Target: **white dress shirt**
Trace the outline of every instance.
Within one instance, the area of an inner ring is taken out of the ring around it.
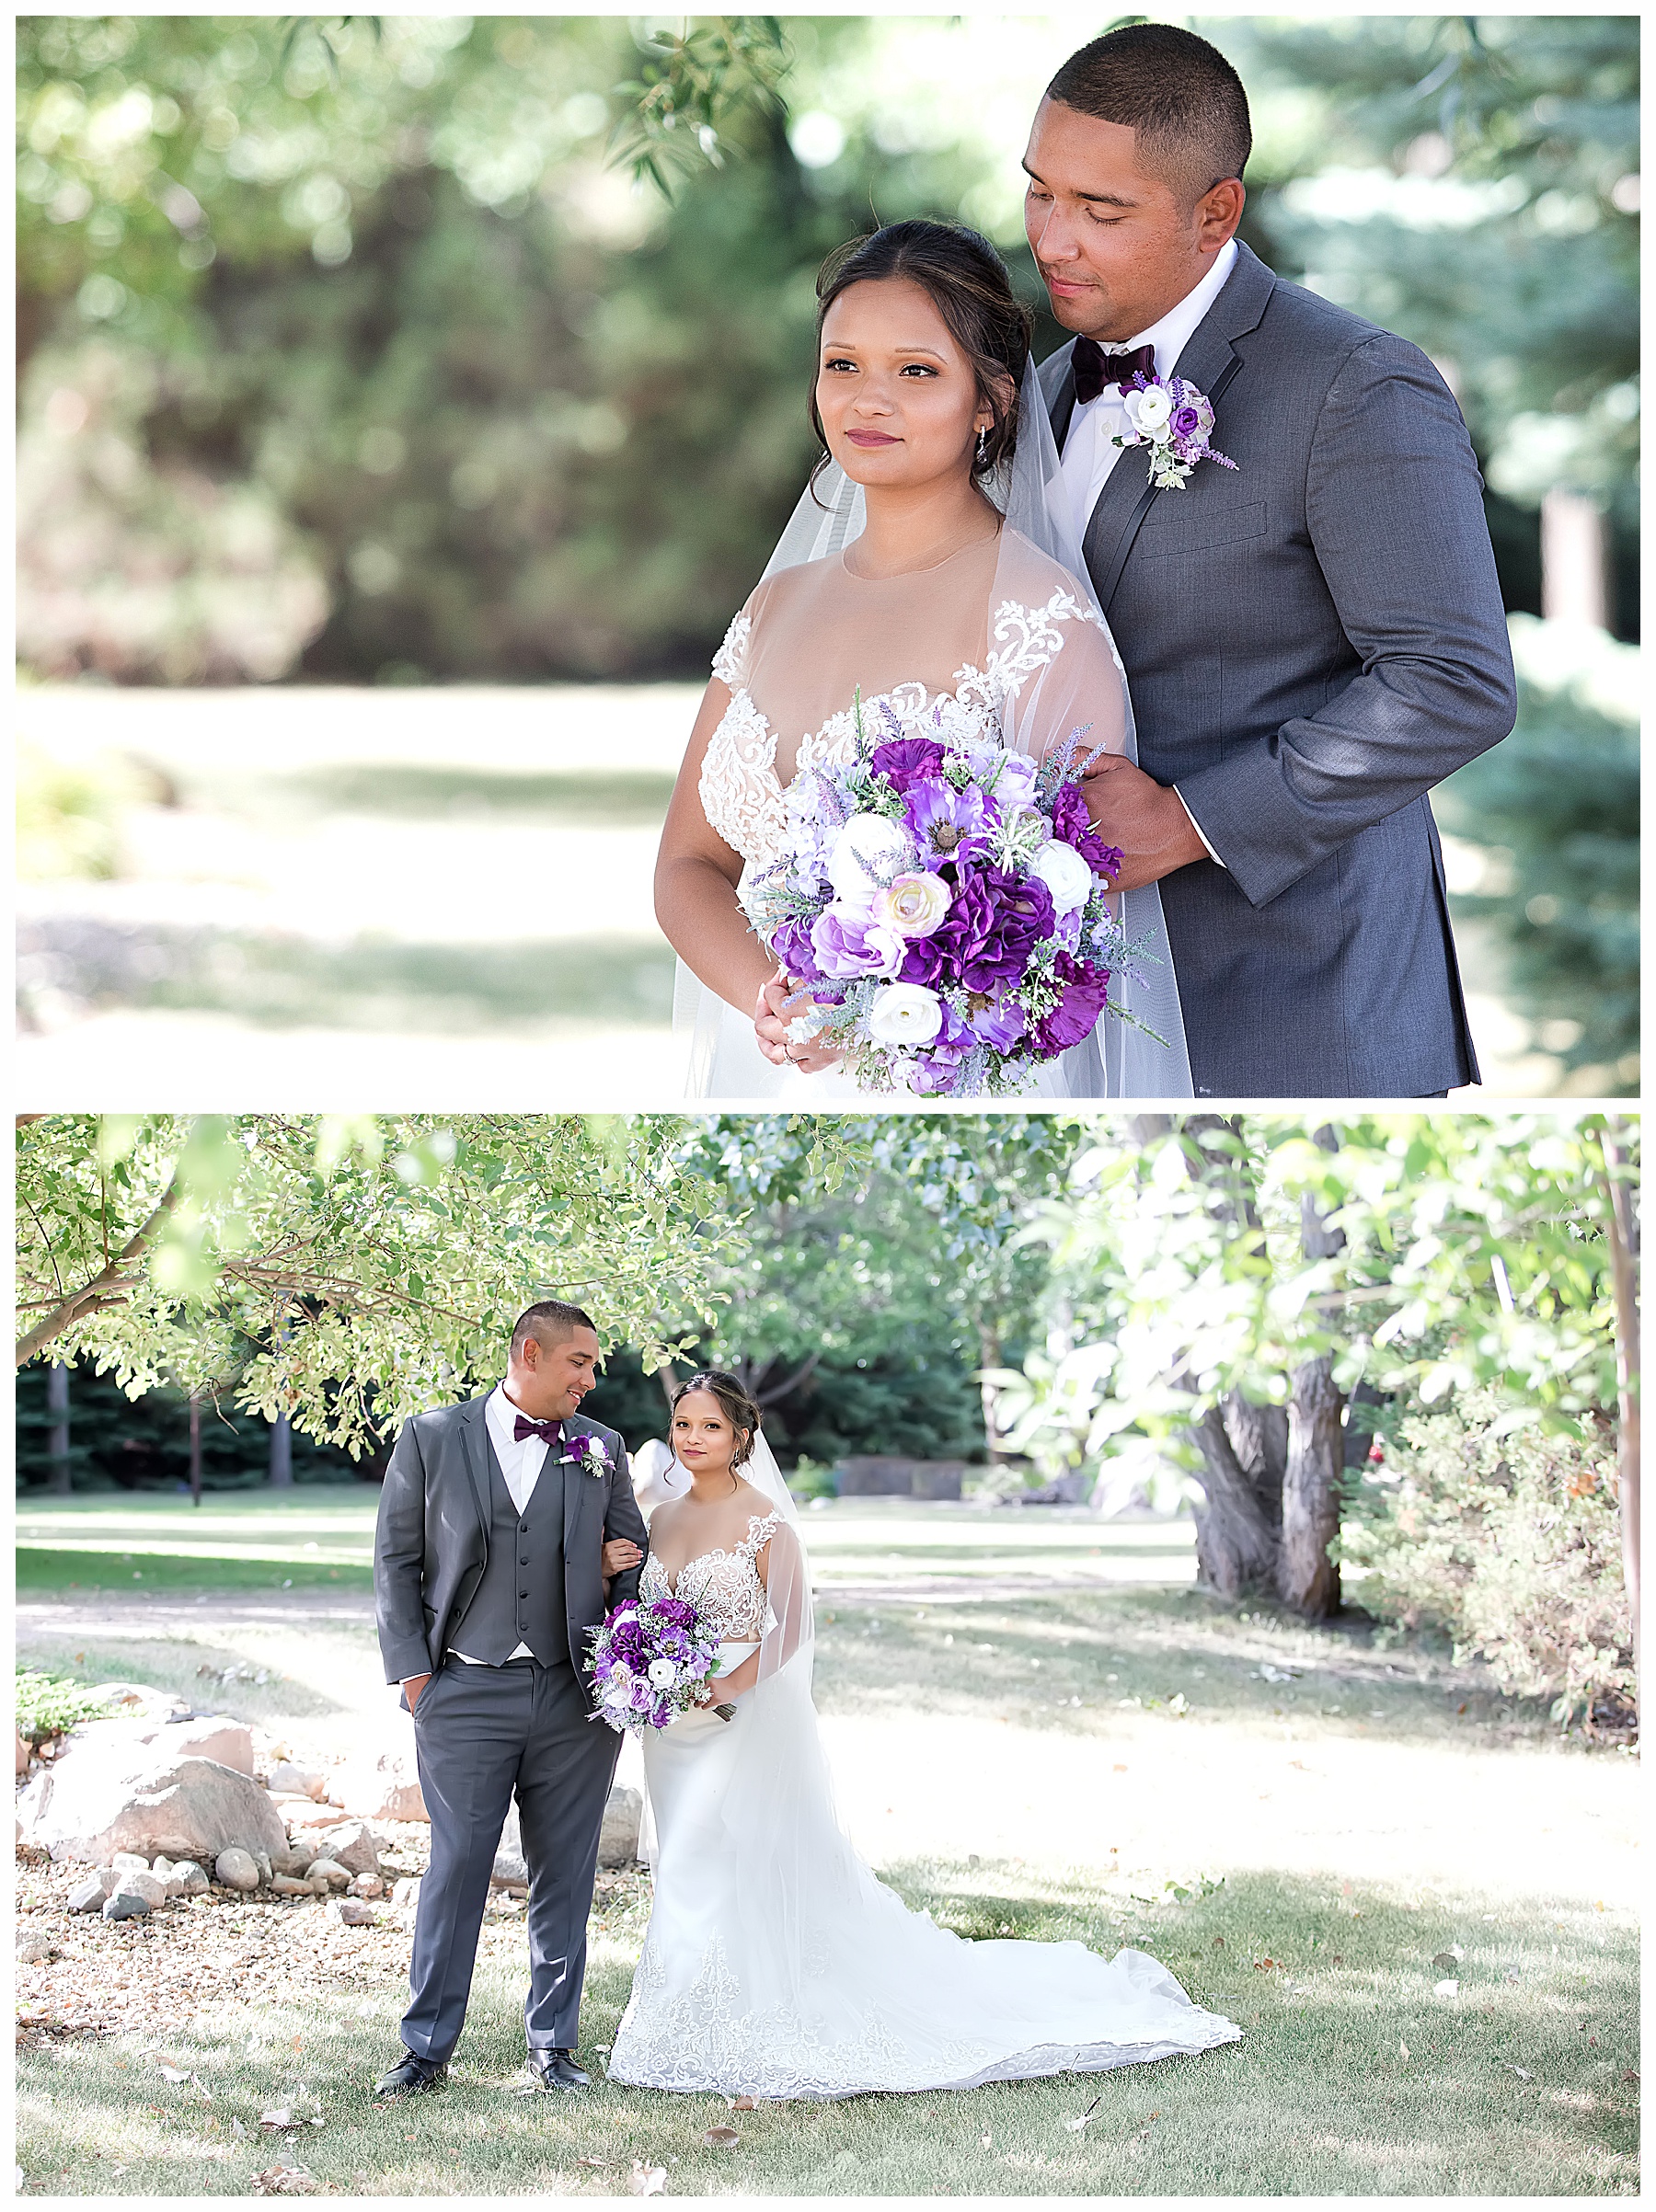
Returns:
[[[514,1434],[515,1420],[521,1410],[510,1397],[503,1382],[490,1393],[485,1404],[485,1423],[508,1491],[520,1518],[525,1511],[551,1448],[544,1438],[532,1435],[518,1442]],[[527,1645],[522,1642],[509,1656],[512,1660],[534,1656]],[[451,1656],[475,1665],[489,1665],[451,1646]]]
[[[1077,538],[1084,541],[1087,525],[1109,476],[1124,449],[1112,444],[1114,437],[1126,435],[1130,429],[1119,385],[1110,384],[1092,401],[1074,407],[1061,459],[1061,470],[1069,498]],[[1154,349],[1156,373],[1165,379],[1172,374],[1180,354],[1216,300],[1235,264],[1238,249],[1233,238],[1219,252],[1211,269],[1178,304],[1149,328],[1124,341],[1110,340],[1109,350],[1131,350],[1149,344]],[[1212,858],[1223,865],[1180,794],[1181,804]]]

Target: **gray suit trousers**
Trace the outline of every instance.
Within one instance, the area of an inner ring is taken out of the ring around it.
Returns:
[[[604,1813],[619,1750],[619,1736],[590,1718],[591,1708],[571,1667],[519,1661],[496,1668],[450,1659],[421,1691],[413,1713],[420,1778],[431,1825],[431,1867],[420,1885],[410,1969],[411,2001],[400,2025],[404,2047],[438,2064],[449,2058],[462,2030],[494,1859],[513,1795],[517,1798],[529,1887],[527,1917],[532,1982],[524,2013],[530,2048],[576,2048],[586,1954],[586,1930]]]

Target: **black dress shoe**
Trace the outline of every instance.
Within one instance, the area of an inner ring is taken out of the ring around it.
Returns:
[[[550,2090],[577,2090],[591,2087],[591,2076],[575,2062],[573,2052],[566,2048],[530,2048],[528,2055],[529,2069],[544,2089]]]
[[[402,2060],[377,2080],[374,2092],[374,2098],[388,2101],[438,2089],[445,2085],[447,2063],[433,2062],[405,2050]]]

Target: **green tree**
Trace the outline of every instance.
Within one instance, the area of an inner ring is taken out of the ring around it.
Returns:
[[[1581,1435],[1637,1392],[1627,1363],[1628,1300],[1617,1305],[1616,1274],[1638,1154],[1629,1133],[1601,1117],[1363,1115],[1325,1129],[1301,1116],[1170,1117],[1165,1126],[1097,1124],[1064,1201],[1045,1208],[1035,1231],[1052,1249],[1053,1283],[1067,1302],[1073,1348],[1029,1394],[1018,1435],[1054,1427],[1098,1459],[1137,1433],[1189,1466],[1198,1485],[1199,1558],[1204,1581],[1227,1593],[1266,1587],[1314,1616],[1329,1610],[1336,1589],[1326,1569],[1341,1462],[1331,1438],[1354,1389],[1409,1395],[1426,1408],[1475,1387],[1503,1393],[1510,1424]],[[1623,1462],[1624,1518],[1637,1513],[1637,1460]]]
[[[628,1121],[600,1117],[40,1117],[19,1129],[17,1169],[19,1366],[44,1354],[84,1357],[134,1395],[163,1383],[211,1394],[357,1454],[414,1411],[452,1398],[500,1368],[505,1337],[522,1306],[548,1294],[589,1304],[605,1335],[638,1345],[652,1363],[684,1347],[667,1316],[709,1324],[720,1295],[713,1278],[740,1247],[739,1212],[682,1157],[682,1126],[669,1117]]]

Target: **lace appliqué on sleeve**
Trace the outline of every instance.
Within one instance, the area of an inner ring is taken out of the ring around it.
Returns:
[[[776,737],[746,690],[738,690],[708,742],[697,785],[705,816],[716,834],[751,864],[769,860],[780,850],[787,826],[786,808],[775,771]]]
[[[747,656],[752,629],[752,617],[745,609],[735,614],[711,663],[711,673],[735,693],[746,684],[747,678]]]
[[[1009,600],[1002,602],[990,624],[991,647],[982,670],[969,665],[956,671],[957,696],[962,704],[973,705],[996,715],[1008,703],[1015,700],[1029,679],[1041,673],[1057,657],[1064,645],[1063,622],[1080,621],[1105,627],[1096,610],[1069,591],[1059,587],[1040,608]]]

